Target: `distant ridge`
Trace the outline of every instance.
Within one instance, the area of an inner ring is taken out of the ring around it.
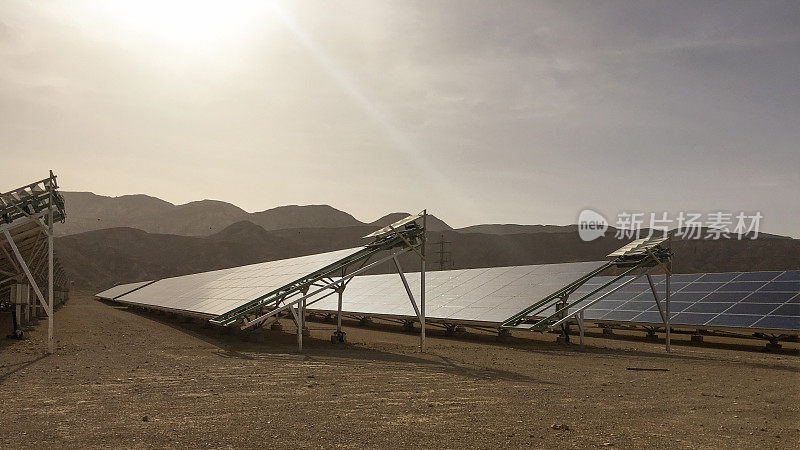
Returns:
[[[78,289],[100,290],[118,283],[160,278],[335,250],[363,245],[361,237],[376,229],[374,225],[327,228],[307,228],[268,230],[249,221],[240,221],[210,236],[195,237],[150,233],[130,228],[116,228],[92,231],[58,238],[55,247],[60,260]],[[576,233],[535,233],[502,235],[481,233],[463,233],[445,230],[441,232],[448,245],[449,259],[455,263],[444,268],[469,268],[597,260],[619,247],[621,241],[609,236],[584,243]],[[800,269],[800,240],[765,237],[754,240],[675,240],[674,245],[676,255],[674,268],[677,273]],[[409,271],[417,271],[420,262],[403,254],[401,265]],[[428,255],[428,270],[439,270],[438,255],[433,249]],[[379,268],[372,272],[390,271],[389,266]]]
[[[210,236],[237,222],[248,221],[268,230],[308,228],[330,228],[376,226],[379,222],[381,227],[405,217],[408,213],[391,213],[369,224],[360,221],[350,214],[328,205],[291,205],[281,206],[254,213],[250,213],[230,203],[214,200],[200,200],[181,205],[176,205],[160,199],[142,194],[113,197],[99,195],[89,192],[67,192],[62,192],[65,199],[67,214],[66,222],[56,228],[57,235],[69,235],[95,230],[122,227],[136,228],[150,233],[171,234],[186,236]],[[429,214],[428,222],[429,230],[436,232],[453,229],[435,216]]]
[[[160,278],[328,251],[363,245],[362,236],[406,216],[403,212],[390,213],[366,225],[347,213],[327,205],[289,205],[251,213],[223,201],[205,200],[176,205],[148,195],[102,196],[87,192],[64,192],[67,212],[67,222],[55,228],[60,234],[55,247],[65,269],[78,288],[99,289],[118,283]],[[444,240],[449,263],[444,268],[466,268],[597,260],[626,242],[614,238],[615,230],[611,227],[603,237],[587,243],[580,240],[576,225],[542,225],[486,224],[454,229],[434,215],[429,215],[427,223],[431,245]],[[697,272],[800,269],[800,240],[761,233],[758,239],[696,240],[675,239],[675,270],[680,273]],[[440,269],[439,258],[436,248],[431,248],[427,266],[429,270]],[[418,270],[419,261],[401,257],[401,264],[409,270]],[[390,268],[382,267],[374,270],[380,272]]]
[[[361,226],[365,224],[356,219],[351,215],[327,205],[307,205],[303,206],[293,205],[287,205],[251,214],[249,220],[267,230],[274,230],[294,228],[304,228]]]
[[[214,200],[200,200],[181,205],[176,205],[154,197],[139,194],[116,197],[103,196],[88,192],[68,192],[61,192],[65,199],[67,214],[66,222],[55,229],[58,235],[68,235],[94,230],[121,227],[135,228],[151,233],[175,234],[185,236],[207,236],[220,231],[230,225],[243,220],[248,220],[268,230],[295,228],[361,226],[366,225],[349,214],[327,205],[283,206],[259,212],[250,213],[230,203]]]

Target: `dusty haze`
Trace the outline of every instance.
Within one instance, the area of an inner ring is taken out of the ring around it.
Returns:
[[[201,198],[224,200],[254,212],[285,204],[330,204],[366,222],[388,210],[416,211],[426,207],[456,227],[482,223],[574,223],[581,208],[592,207],[612,217],[622,210],[762,211],[763,231],[800,237],[800,153],[796,147],[800,139],[800,5],[796,2],[502,2],[338,2],[334,4],[294,2],[28,2],[9,0],[0,3],[0,152],[5,169],[2,190],[45,176],[47,167],[57,171],[64,189],[115,195],[145,192],[178,204]]]

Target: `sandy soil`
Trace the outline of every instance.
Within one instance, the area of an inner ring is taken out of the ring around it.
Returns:
[[[295,352],[294,326],[284,322],[285,332],[268,332],[256,343],[202,329],[199,325],[170,322],[165,316],[144,315],[77,295],[56,314],[57,354],[43,356],[46,320],[30,331],[28,341],[3,340],[0,346],[0,448],[83,447],[242,447],[246,446],[495,448],[500,447],[667,447],[796,448],[800,443],[800,359],[795,352],[772,354],[746,350],[675,345],[670,356],[656,343],[589,338],[586,350],[553,344],[549,335],[499,344],[488,336],[468,336],[455,339],[432,333],[427,354],[418,353],[416,335],[381,329],[347,326],[349,345],[334,345],[328,341],[333,324],[310,322],[311,336],[302,355]],[[631,367],[665,369],[669,371],[632,371]]]

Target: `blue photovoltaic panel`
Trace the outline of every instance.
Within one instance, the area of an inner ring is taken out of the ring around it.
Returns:
[[[675,274],[670,279],[671,301],[671,323],[679,325],[800,331],[800,271],[766,271],[762,272],[744,272],[688,274]],[[644,277],[605,297],[583,313],[586,319],[598,321],[645,323],[659,324],[663,323],[654,301],[649,285]],[[576,300],[611,280],[613,276],[596,277],[571,295]],[[665,275],[652,276],[663,309],[665,296]],[[587,302],[629,279],[627,277],[586,300]]]

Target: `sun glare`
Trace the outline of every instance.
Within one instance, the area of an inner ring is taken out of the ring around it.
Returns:
[[[229,1],[211,0],[119,0],[113,1],[105,0],[95,3],[98,9],[118,26],[129,32],[149,35],[163,40],[169,44],[197,44],[222,41],[234,38],[256,19],[268,6],[268,2],[251,0],[233,0]]]

